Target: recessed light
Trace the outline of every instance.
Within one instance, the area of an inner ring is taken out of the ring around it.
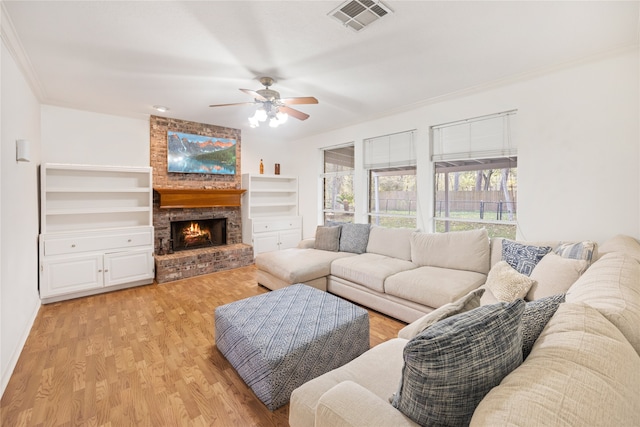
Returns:
[[[159,112],[161,112],[163,113],[169,110],[169,108],[161,105],[154,105],[153,108]]]

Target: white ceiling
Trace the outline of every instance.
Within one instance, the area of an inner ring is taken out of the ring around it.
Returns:
[[[21,62],[42,103],[98,112],[140,118],[153,114],[241,129],[244,137],[293,139],[385,115],[444,95],[551,68],[571,61],[639,45],[639,1],[525,1],[497,2],[473,1],[384,1],[394,12],[357,34],[326,15],[342,1],[56,1],[4,0],[4,23],[10,21],[16,36],[13,48],[25,54]],[[260,89],[259,76],[272,76],[282,97],[315,96],[320,104],[295,106],[312,117],[303,122],[292,119],[279,128],[249,129],[247,119],[254,109],[250,106],[208,108],[209,104],[246,102],[252,99],[237,89]],[[162,115],[151,108],[155,104],[167,105],[171,110]]]

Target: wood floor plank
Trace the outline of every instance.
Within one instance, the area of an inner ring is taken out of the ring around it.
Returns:
[[[271,412],[261,403],[215,346],[214,327],[214,311],[217,306],[270,291],[256,284],[256,267],[250,266],[175,282],[151,285],[45,305],[41,307],[9,383],[0,402],[0,425],[33,427],[46,426],[97,426],[108,427],[128,425],[144,426],[288,426],[288,405]],[[395,336],[405,324],[370,310],[370,344],[374,346]]]

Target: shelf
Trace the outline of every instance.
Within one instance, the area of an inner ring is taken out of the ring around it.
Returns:
[[[271,207],[295,207],[298,205],[295,203],[255,203],[249,208],[254,209],[252,208]]]
[[[247,190],[241,189],[180,189],[154,188],[154,190],[160,194],[160,208],[180,208],[223,207],[237,207],[241,206],[241,195]]]
[[[62,187],[60,188],[50,188],[46,189],[46,193],[146,193],[150,191],[150,187],[130,188],[126,189],[118,188],[84,188]]]
[[[65,209],[47,210],[46,213],[47,216],[60,215],[83,215],[92,214],[90,215],[99,214],[122,213],[131,212],[148,212],[150,208],[146,207],[139,207],[135,208],[129,207],[123,207],[121,208],[116,207],[112,208],[98,208],[92,209],[88,208],[84,209]]]

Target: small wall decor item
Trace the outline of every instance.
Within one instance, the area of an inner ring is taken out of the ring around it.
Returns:
[[[280,165],[279,163],[275,163],[275,175],[280,175]]]
[[[232,175],[236,174],[236,140],[234,139],[212,137],[169,131],[167,133],[168,148],[167,152],[168,172],[216,174]]]
[[[263,161],[261,158],[259,166],[259,170],[260,174],[264,174],[264,166]]]

